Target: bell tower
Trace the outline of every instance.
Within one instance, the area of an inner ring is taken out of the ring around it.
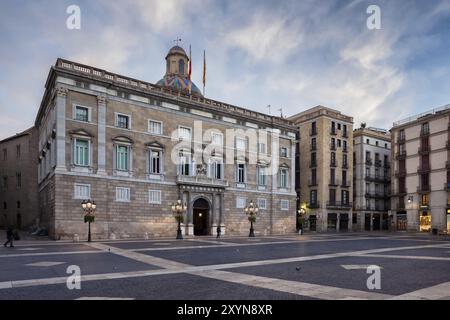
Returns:
[[[186,78],[188,74],[188,65],[189,59],[184,49],[177,45],[170,49],[166,57],[166,75],[178,75],[184,78]]]

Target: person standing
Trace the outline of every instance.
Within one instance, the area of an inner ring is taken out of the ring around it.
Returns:
[[[4,244],[5,247],[7,247],[8,242],[10,245],[10,247],[14,247],[13,245],[13,241],[14,237],[13,230],[12,226],[8,226],[6,232],[7,240]]]

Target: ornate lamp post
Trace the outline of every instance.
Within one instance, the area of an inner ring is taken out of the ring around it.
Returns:
[[[95,214],[96,206],[95,202],[90,200],[84,200],[81,205],[85,215],[84,218],[84,222],[89,224],[88,225],[88,242],[91,242],[91,226],[90,228],[91,222],[95,222]]]
[[[250,220],[251,225],[250,230],[249,237],[255,237],[254,231],[253,224],[256,220],[256,214],[258,213],[259,209],[252,201],[251,200],[249,206],[246,206],[244,210],[245,213],[248,217],[249,222]]]
[[[298,221],[299,228],[298,233],[301,235],[303,232],[303,218],[306,212],[305,208],[303,207],[301,207],[298,211],[297,209]]]
[[[183,239],[181,227],[181,223],[183,222],[184,214],[187,210],[187,206],[185,202],[183,205],[181,200],[177,200],[177,202],[173,204],[172,204],[171,208],[173,215],[174,213],[175,218],[178,223],[177,235],[176,239]]]

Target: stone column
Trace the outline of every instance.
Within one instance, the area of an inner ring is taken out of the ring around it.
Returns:
[[[193,207],[192,196],[190,191],[188,191],[187,194],[187,201],[186,201],[188,206],[187,213],[187,225],[186,232],[188,236],[193,236],[194,234],[193,215]]]
[[[106,132],[105,134],[106,128],[106,97],[102,96],[97,96],[98,110],[98,138],[97,142],[98,146],[98,168],[97,173],[99,174],[106,175]]]
[[[210,209],[210,231],[211,235],[215,235],[216,234],[216,230],[218,223],[218,216],[216,212],[216,206],[217,208],[216,199],[216,194],[214,191],[212,194],[212,202],[211,200],[212,205]]]
[[[66,112],[67,94],[68,90],[66,88],[58,87],[56,90],[56,107],[55,105],[56,113],[56,151],[57,155],[56,160],[56,171],[67,171],[66,162],[66,125]]]
[[[219,222],[221,226],[221,235],[225,235],[226,227],[224,223],[224,218],[223,214],[224,210],[224,194],[222,193],[219,194],[220,199],[219,214]]]
[[[370,231],[373,231],[373,213],[370,213]]]
[[[290,152],[291,160],[291,193],[296,191],[295,188],[295,163],[296,145],[295,140],[293,141],[291,141],[291,154]]]

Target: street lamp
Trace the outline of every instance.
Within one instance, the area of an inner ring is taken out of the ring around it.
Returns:
[[[303,232],[303,216],[304,216],[306,212],[305,208],[301,207],[298,211],[297,209],[298,218],[298,222],[299,230],[298,229],[300,236]]]
[[[186,203],[182,204],[182,201],[179,199],[177,202],[171,205],[171,209],[173,214],[174,214],[175,218],[178,223],[177,235],[176,239],[183,239],[181,228],[181,224],[183,221],[183,214],[187,211],[187,207]]]
[[[88,225],[88,242],[91,242],[91,222],[94,222],[95,218],[95,214],[96,206],[95,202],[90,200],[84,200],[81,205],[85,215],[84,218],[84,222],[89,224]]]
[[[251,225],[250,230],[249,237],[255,237],[254,231],[253,224],[256,220],[256,214],[258,213],[259,209],[253,202],[254,201],[250,201],[250,203],[248,207],[247,205],[244,209],[245,214],[248,216],[248,220],[250,221]]]

